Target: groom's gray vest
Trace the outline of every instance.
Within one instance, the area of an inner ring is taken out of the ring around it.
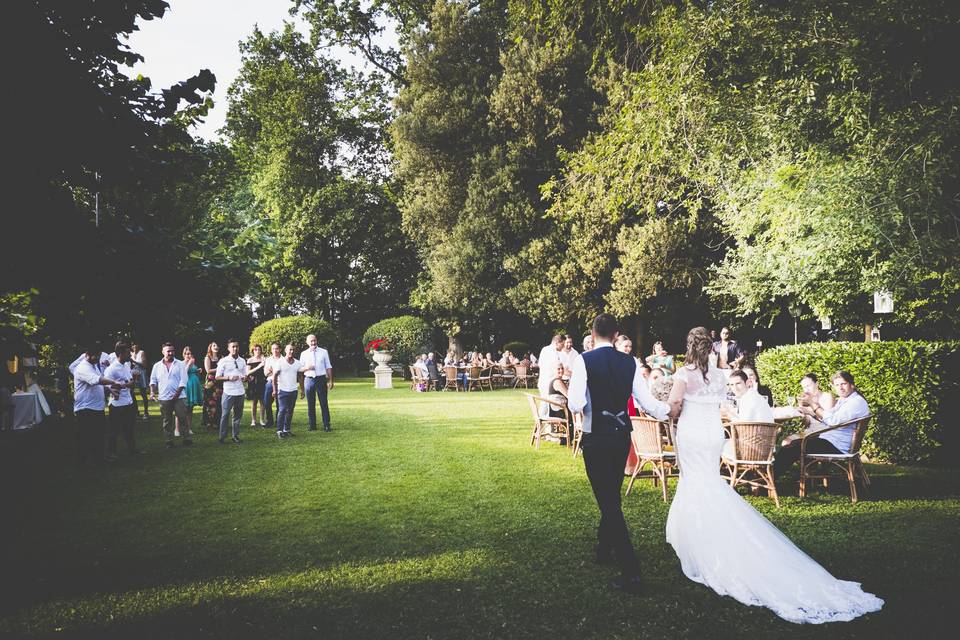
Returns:
[[[630,433],[632,427],[627,411],[628,398],[630,397],[637,365],[633,357],[610,347],[600,347],[581,354],[587,373],[587,386],[591,416],[590,423],[590,432],[594,434],[612,434],[620,431]]]

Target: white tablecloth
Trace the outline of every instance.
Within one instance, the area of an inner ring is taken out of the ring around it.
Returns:
[[[40,400],[37,393],[29,392],[19,392],[12,395],[14,406],[13,429],[24,429],[29,428],[38,424],[42,421],[44,413]]]

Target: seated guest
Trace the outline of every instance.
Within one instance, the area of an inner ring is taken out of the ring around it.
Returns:
[[[814,404],[818,404],[826,410],[832,408],[835,402],[833,395],[830,392],[821,390],[818,383],[818,376],[814,373],[807,373],[800,381],[802,392],[799,401],[799,406],[810,406]]]
[[[547,396],[549,399],[566,405],[568,394],[568,383],[564,380],[565,368],[562,363],[557,362],[554,376],[550,383]],[[549,405],[549,415],[552,417],[565,418],[565,411],[561,408]],[[562,444],[566,444],[565,433],[560,436],[560,440]]]
[[[641,375],[645,381],[649,384],[649,380],[652,372],[652,368],[648,365],[644,363],[639,365],[641,370]]]
[[[839,398],[833,406],[826,410],[818,401],[814,401],[808,406],[802,407],[801,411],[810,417],[811,425],[805,433],[812,434],[831,426],[842,424],[865,417],[871,413],[865,398],[856,389],[853,376],[849,372],[840,370],[832,376],[832,383]],[[831,430],[807,440],[806,448],[808,453],[849,453],[856,424],[852,424],[840,429]],[[782,442],[783,446],[777,454],[774,469],[777,474],[781,473],[800,458],[800,436],[790,436]]]
[[[668,354],[660,341],[654,342],[652,353],[646,359],[646,361],[653,369],[660,368],[666,378],[675,373],[675,366],[672,355]]]
[[[456,366],[457,364],[456,354],[453,350],[449,350],[444,360],[444,366]]]
[[[772,409],[763,397],[758,392],[756,388],[749,385],[748,375],[742,370],[734,370],[730,375],[728,384],[736,398],[736,410],[728,413],[727,417],[734,422],[762,422],[771,423],[775,421]]]
[[[439,369],[436,362],[434,353],[430,352],[427,356],[426,365],[429,379],[432,387],[437,391],[442,390],[441,378]]]
[[[533,352],[529,353],[529,361],[531,366],[537,366],[538,362],[538,358]]]
[[[760,384],[759,377],[754,368],[749,365],[743,365],[740,369],[747,377],[747,386],[753,389],[772,407],[772,394],[769,388]]]
[[[648,375],[647,381],[651,388],[656,382],[656,381],[665,377],[663,370],[659,368],[652,368],[649,377]]]

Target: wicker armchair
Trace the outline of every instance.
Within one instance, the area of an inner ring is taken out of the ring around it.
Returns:
[[[655,486],[660,485],[663,501],[667,502],[667,479],[676,460],[676,453],[664,450],[664,441],[667,431],[667,425],[663,422],[647,416],[631,416],[632,427],[631,438],[633,448],[638,460],[627,487],[626,495],[630,495],[634,482],[638,477],[649,477],[653,480]],[[651,467],[651,474],[647,476],[639,475],[643,469],[648,463]]]
[[[772,467],[779,430],[779,426],[773,423],[751,422],[730,422],[729,426],[733,448],[732,455],[726,449],[721,457],[721,466],[732,487],[747,485],[753,488],[765,488],[772,497],[777,507],[781,507],[776,489]]]
[[[580,451],[580,447],[583,435],[583,423],[584,415],[582,411],[573,414],[573,436],[572,440],[573,456],[575,459]]]
[[[871,484],[860,458],[860,448],[872,415],[864,417],[804,435],[801,440],[799,496],[805,498],[807,482],[816,479],[822,479],[825,489],[828,485],[830,468],[835,467],[845,472],[850,489],[851,502],[856,503],[858,499],[856,483],[858,477],[862,480],[864,492]],[[806,453],[806,445],[810,438],[817,437],[826,432],[843,428],[855,425],[849,453]]]
[[[422,375],[418,368],[410,364],[409,368],[411,375],[411,391],[417,391],[419,386],[423,381]]]
[[[458,377],[458,370],[456,366],[444,366],[443,370],[445,378],[444,391],[450,390],[459,391],[460,389]]]
[[[485,385],[489,390],[493,391],[492,372],[492,367],[485,367],[480,370],[477,377],[478,383],[478,388],[482,391]],[[471,373],[472,375],[472,368]]]
[[[482,390],[480,379],[480,372],[481,370],[479,366],[471,366],[468,368],[467,379],[467,390],[472,391],[475,389]]]
[[[538,450],[543,436],[549,433],[566,432],[568,446],[572,439],[570,435],[572,420],[566,404],[547,398],[526,393],[534,423],[531,439],[531,443]],[[548,405],[555,410],[562,410],[564,417],[542,417],[540,411],[542,404]]]

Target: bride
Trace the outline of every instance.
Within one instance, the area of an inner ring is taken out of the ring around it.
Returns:
[[[688,332],[685,366],[676,372],[670,399],[672,417],[679,415],[676,443],[682,474],[666,523],[666,538],[679,557],[684,574],[692,580],[710,587],[721,595],[728,595],[745,604],[766,606],[783,619],[796,623],[820,623],[851,620],[863,614],[879,610],[884,601],[862,590],[858,583],[838,580],[802,551],[734,491],[718,471],[724,437],[718,405],[725,398],[726,380],[723,372],[710,364],[712,342],[705,328],[699,327]]]

